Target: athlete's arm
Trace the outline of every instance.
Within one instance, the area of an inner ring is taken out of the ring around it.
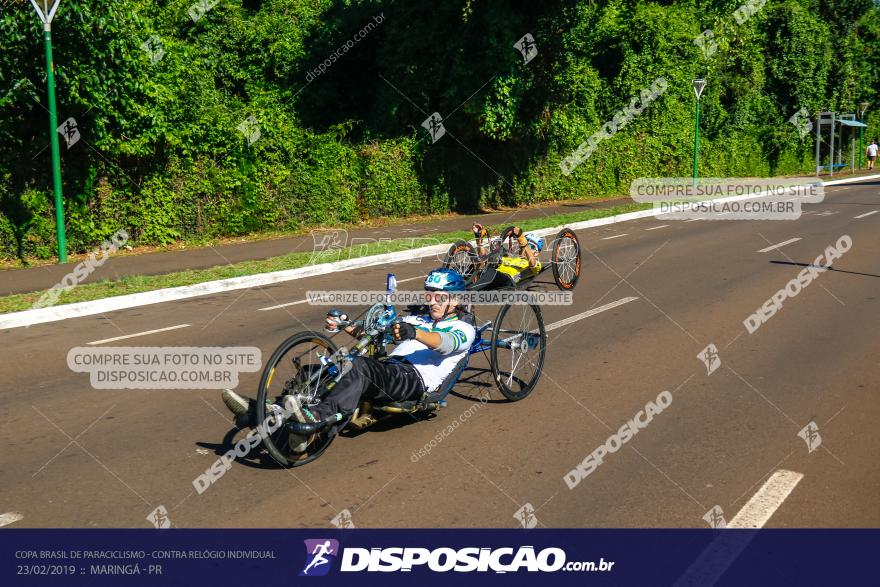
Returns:
[[[443,339],[440,333],[434,332],[429,332],[415,328],[413,325],[405,322],[399,322],[392,325],[392,335],[396,343],[397,342],[414,339],[431,349],[436,350],[442,345]]]
[[[513,232],[513,236],[516,237],[521,250],[528,262],[530,267],[533,268],[537,266],[537,256],[528,243],[521,228],[517,227],[514,227]]]

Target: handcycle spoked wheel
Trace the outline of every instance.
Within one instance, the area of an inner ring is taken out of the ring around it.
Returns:
[[[553,242],[551,258],[554,280],[557,286],[563,290],[573,289],[577,283],[581,269],[581,256],[578,239],[573,231],[567,228],[560,231]]]
[[[518,401],[529,395],[536,385],[541,374],[546,350],[546,331],[540,307],[533,305],[505,305],[500,309],[493,326],[491,342],[490,363],[494,380],[501,393],[510,401]]]
[[[319,457],[329,446],[335,437],[331,427],[317,433],[305,452],[298,453],[291,450],[288,431],[283,424],[279,426],[275,415],[267,408],[267,404],[283,405],[284,396],[294,392],[300,397],[304,407],[322,398],[326,392],[325,385],[330,379],[326,366],[321,363],[320,356],[329,356],[337,351],[337,346],[329,337],[317,332],[305,331],[285,339],[270,357],[261,377],[256,406],[257,424],[266,423],[266,431],[274,430],[264,435],[262,443],[273,460],[285,467],[293,467],[303,465]],[[315,373],[317,377],[314,382],[308,382]]]
[[[478,277],[480,261],[477,253],[473,245],[466,241],[462,240],[456,242],[450,247],[442,264],[443,268],[454,269],[464,277],[466,282],[476,283]]]

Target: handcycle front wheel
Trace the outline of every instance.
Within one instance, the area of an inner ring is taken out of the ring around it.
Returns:
[[[265,424],[267,433],[263,435],[262,443],[273,460],[285,467],[294,467],[306,464],[318,458],[329,446],[335,437],[331,427],[317,433],[304,452],[298,453],[291,450],[288,431],[283,423],[279,424],[274,418],[278,417],[267,409],[267,403],[283,405],[283,397],[291,392],[320,399],[329,378],[326,365],[321,362],[321,356],[328,357],[337,351],[337,345],[328,337],[318,332],[306,331],[294,335],[283,341],[271,356],[265,367],[260,381],[256,406],[257,424]],[[309,380],[314,374],[319,374],[316,380],[310,384]]]
[[[504,397],[511,401],[518,401],[529,395],[536,386],[541,374],[545,357],[547,340],[545,326],[540,308],[534,305],[505,305],[499,311],[492,330],[490,361],[494,382]]]

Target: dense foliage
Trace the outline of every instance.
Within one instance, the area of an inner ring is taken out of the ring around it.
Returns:
[[[860,101],[873,102],[869,115],[880,111],[880,9],[870,0],[749,0],[753,14],[742,22],[735,16],[741,0],[481,2],[466,0],[430,2],[295,0],[62,0],[53,28],[59,120],[75,117],[82,140],[61,152],[69,248],[82,252],[124,227],[137,243],[151,244],[364,219],[547,200],[605,196],[623,191],[634,176],[689,175],[692,155],[694,99],[689,80],[704,76],[709,80],[701,106],[701,174],[705,176],[786,174],[812,170],[812,134],[802,138],[788,119],[800,109],[851,112]],[[0,257],[51,256],[55,249],[42,28],[27,0],[6,0],[0,20]],[[562,174],[558,163],[661,75],[669,88],[570,175]],[[435,111],[443,115],[447,134],[434,143],[420,123]],[[538,53],[528,64],[512,45],[528,32],[534,37]],[[252,115],[261,136],[251,142],[237,127]],[[694,41],[706,28],[713,31],[714,52],[703,51]],[[142,47],[153,35],[161,44],[161,58]],[[205,13],[194,23],[192,5]]]

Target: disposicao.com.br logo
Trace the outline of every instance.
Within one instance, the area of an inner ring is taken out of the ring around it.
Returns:
[[[538,551],[532,546],[494,548],[482,547],[448,548],[395,547],[375,548],[347,547],[343,549],[339,572],[410,572],[419,567],[438,573],[455,572],[482,572],[505,573],[523,571],[534,572],[578,571],[582,572],[599,571],[611,571],[615,563],[602,558],[598,561],[567,561],[566,553],[562,548],[550,547]],[[314,576],[327,574],[332,566],[327,556],[335,557],[338,550],[338,542],[326,539],[306,540],[307,552],[306,564],[300,576]]]
[[[332,564],[339,552],[339,544],[337,540],[333,539],[304,539],[307,554],[305,565],[299,576],[324,576],[331,570]]]

